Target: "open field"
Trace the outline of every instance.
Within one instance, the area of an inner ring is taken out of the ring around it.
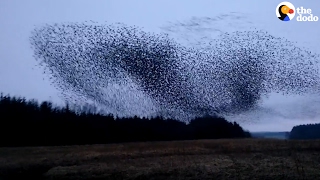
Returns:
[[[262,139],[237,139],[233,140],[208,140],[188,141],[132,143],[101,145],[73,146],[55,147],[36,147],[0,148],[0,179],[77,179],[192,179],[292,179],[320,179],[320,140],[308,141],[293,141]]]

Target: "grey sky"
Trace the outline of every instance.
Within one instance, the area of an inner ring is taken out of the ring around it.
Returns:
[[[33,0],[1,0],[0,5],[0,91],[5,93],[43,100],[51,100],[58,104],[62,103],[57,90],[51,86],[49,81],[39,68],[35,67],[37,63],[32,56],[33,54],[28,40],[31,31],[35,26],[47,23],[95,21],[99,23],[107,23],[120,22],[130,25],[138,25],[147,31],[160,32],[165,31],[183,43],[187,41],[196,43],[203,37],[215,38],[221,32],[240,30],[246,30],[254,27],[266,30],[273,35],[286,38],[295,42],[300,46],[308,48],[314,52],[320,53],[319,45],[320,39],[320,22],[280,22],[275,15],[275,8],[282,1],[272,0],[257,1],[253,0],[240,1],[236,0],[217,1],[207,0],[186,0],[182,1],[176,0],[98,0],[94,1],[84,0],[57,0],[53,1]],[[320,107],[319,96],[295,96],[287,97],[277,94],[272,94],[268,99],[264,98],[261,109],[255,112],[250,112],[234,117],[230,117],[231,120],[243,121],[242,125],[247,129],[257,131],[261,130],[265,131],[290,130],[293,125],[312,122],[319,122],[320,114]],[[291,1],[296,7],[301,6],[312,9],[314,15],[320,16],[320,3],[316,0],[301,1],[296,0]],[[178,26],[189,23],[204,17],[216,18],[215,19],[192,27]],[[252,119],[248,124],[242,119]],[[175,24],[173,31],[166,31]],[[305,106],[312,102],[313,106]]]

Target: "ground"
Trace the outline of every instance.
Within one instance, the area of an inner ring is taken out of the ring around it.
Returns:
[[[0,179],[77,179],[163,179],[167,180],[188,179],[288,179],[320,179],[320,140],[306,141],[295,141],[264,139],[234,139],[232,140],[207,140],[185,141],[161,142],[148,142],[78,146],[48,147],[30,147],[8,148],[0,148]]]

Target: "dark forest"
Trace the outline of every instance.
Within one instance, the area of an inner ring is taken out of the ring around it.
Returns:
[[[292,129],[289,136],[289,139],[320,139],[320,124],[318,123],[314,124],[306,124],[295,126]]]
[[[109,115],[88,112],[76,112],[70,108],[68,104],[64,107],[54,107],[52,103],[47,101],[39,103],[35,100],[29,100],[19,97],[13,97],[1,94],[0,101],[0,110],[1,118],[0,122],[1,146],[47,146],[70,145],[96,144],[147,141],[162,141],[181,140],[204,139],[235,138],[247,138],[251,136],[249,132],[244,131],[242,127],[236,122],[229,122],[224,118],[216,116],[207,116],[196,118],[187,123],[172,119],[165,119],[161,117],[145,118],[134,117],[120,118]]]

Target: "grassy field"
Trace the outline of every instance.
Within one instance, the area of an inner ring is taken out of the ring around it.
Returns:
[[[237,139],[235,140],[209,140],[187,141],[132,143],[101,145],[50,147],[38,147],[0,148],[0,179],[59,179],[170,179],[174,180],[183,179],[288,179],[308,179],[312,180],[316,179],[320,179],[320,141],[293,141],[262,139]]]

